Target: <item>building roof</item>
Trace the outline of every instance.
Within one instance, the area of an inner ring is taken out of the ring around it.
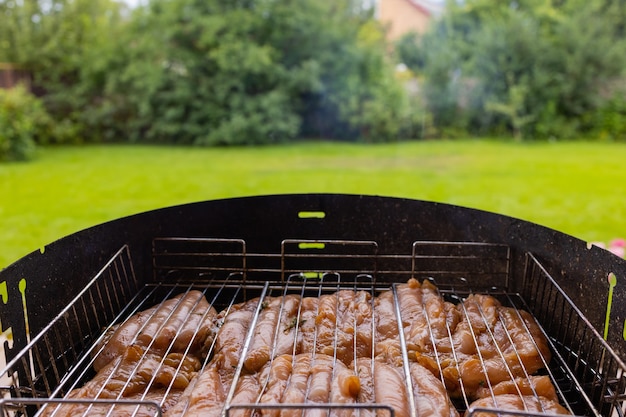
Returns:
[[[422,11],[424,13],[431,16],[439,16],[443,12],[445,5],[443,0],[406,0],[411,4]]]

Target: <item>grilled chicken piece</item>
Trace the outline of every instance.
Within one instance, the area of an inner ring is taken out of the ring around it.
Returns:
[[[192,290],[136,314],[131,317],[123,323],[115,327],[109,335],[95,348],[94,369],[98,371],[115,358],[123,354],[126,348],[132,345],[141,346],[162,355],[171,352],[183,353],[187,351],[194,355],[199,356],[202,345],[209,338],[213,337],[215,330],[213,321],[217,313],[213,307],[209,305],[201,291]]]
[[[260,372],[259,381],[265,388],[259,402],[265,404],[276,404],[280,403],[288,383],[293,370],[293,357],[290,355],[282,355],[277,357]],[[262,415],[268,417],[276,417],[280,415],[280,409],[269,408],[261,410]]]
[[[308,390],[306,392],[306,397],[305,402],[323,405],[329,402],[333,370],[333,366],[339,366],[340,362],[334,361],[332,356],[324,355],[315,355],[311,361]],[[312,408],[305,412],[305,417],[327,417],[327,411],[323,408]]]
[[[164,357],[159,356],[139,346],[132,345],[127,348],[122,356],[110,362],[82,387],[69,392],[67,398],[78,399],[108,399],[115,400],[119,399],[140,400],[148,398],[152,399],[159,398],[159,403],[165,408],[174,402],[195,376],[200,367],[200,363],[196,358],[177,353],[171,353]],[[48,407],[43,415],[66,416],[79,415],[91,409],[83,404],[65,404],[57,407],[53,406]],[[149,412],[148,407],[142,406],[140,411]],[[98,406],[97,409],[103,410],[107,407]]]
[[[345,365],[351,364],[356,357],[371,356],[372,348],[372,333],[373,327],[372,322],[373,318],[371,296],[368,292],[361,291],[341,290],[334,294],[321,296],[318,305],[318,313],[315,319],[317,329],[316,340],[316,353],[334,356]],[[304,350],[300,353],[310,353]]]
[[[306,400],[307,389],[311,367],[312,355],[306,354],[302,354],[292,358],[292,372],[284,391],[280,402],[288,404],[303,404]],[[302,409],[286,408],[280,410],[280,417],[301,417],[303,413]]]
[[[424,313],[421,285],[417,280],[412,278],[405,284],[397,285],[396,289],[402,321],[402,325],[408,349],[410,350],[425,351],[425,343],[430,343],[428,322]]]
[[[342,331],[351,336],[351,344],[349,350],[353,357],[345,358],[344,363],[348,364],[356,358],[363,357],[371,357],[373,353],[373,322],[374,318],[372,297],[371,294],[365,291],[357,291],[354,295],[347,307],[346,311],[340,316],[340,320]]]
[[[233,369],[237,367],[250,325],[258,305],[259,299],[257,298],[245,302],[233,305],[227,310],[220,312],[218,316],[218,322],[222,324],[215,338],[215,353],[221,353],[222,369]]]
[[[410,415],[406,382],[401,369],[377,360],[374,365],[374,374],[373,379],[375,396],[377,404],[382,404],[390,406],[395,411],[395,417],[407,417]],[[382,411],[376,414],[381,417],[390,415],[386,412]]]
[[[469,356],[477,354],[479,345],[485,349],[483,353],[487,354],[491,344],[488,329],[492,329],[495,325],[497,321],[497,310],[501,305],[498,300],[490,296],[484,295],[472,294],[462,303],[457,307],[462,318],[455,330],[453,336],[454,349],[458,356]]]
[[[282,298],[278,297],[265,297],[262,302],[261,310],[258,317],[251,343],[248,353],[244,361],[244,368],[249,372],[256,372],[269,361],[280,313]]]
[[[570,414],[568,410],[555,401],[546,398],[529,395],[504,394],[491,397],[487,397],[476,400],[469,407],[466,416],[481,417],[493,417],[499,415],[508,415],[504,413],[490,412],[483,412],[477,411],[472,413],[473,410],[479,408],[486,408],[504,411],[509,411],[511,415],[515,415],[515,411],[522,411],[538,413],[553,414]]]
[[[316,328],[316,319],[318,312],[319,298],[315,297],[304,297],[301,302],[299,323],[294,329],[296,333],[297,347],[296,354],[307,353],[312,354],[315,350]]]
[[[477,397],[482,398],[488,397],[492,395],[513,394],[537,396],[558,402],[558,397],[554,386],[548,376],[530,376],[527,378],[523,378],[519,377],[512,380],[501,382],[490,388],[488,387],[481,387],[477,392]]]
[[[210,417],[218,417],[221,413],[223,409],[227,391],[229,388],[228,382],[224,383],[218,371],[218,365],[219,361],[214,361],[205,368],[192,382],[184,391],[176,405],[167,411],[163,417],[176,417],[180,416],[193,417],[197,416]]]
[[[365,358],[356,360],[356,370],[361,382],[361,387],[358,399],[358,403],[388,405],[392,407],[396,416],[410,416],[410,405],[406,389],[406,379],[401,367],[375,360],[372,366],[372,360]],[[450,400],[443,383],[428,370],[417,363],[411,363],[410,368],[410,373],[417,415],[421,417],[458,417],[458,413]],[[374,410],[361,410],[361,416],[369,417],[374,415]],[[376,414],[381,417],[388,416],[388,411],[380,410]]]
[[[376,404],[376,399],[374,387],[374,361],[370,358],[358,358],[350,368],[355,370],[360,382],[360,390],[357,399],[357,403],[364,404]],[[357,416],[364,417],[373,417],[375,414],[375,409],[361,409],[357,412]]]
[[[287,295],[283,297],[267,297],[264,299],[262,309],[259,315],[250,347],[244,363],[244,368],[249,372],[255,372],[262,368],[271,358],[281,354],[292,353],[296,327],[299,325],[297,314],[300,297],[295,295]]]
[[[230,406],[235,406],[239,405],[252,404],[258,402],[261,394],[261,386],[259,382],[257,374],[248,374],[244,375],[241,375],[238,381]],[[229,417],[250,417],[254,410],[246,407],[239,408],[235,407],[230,410]]]
[[[549,362],[551,356],[548,344],[539,327],[530,314],[524,311],[502,306],[495,298],[487,295],[471,295],[457,308],[463,312],[463,318],[456,327],[453,337],[456,361],[450,356],[440,362],[446,365],[443,373],[447,388],[452,396],[459,396],[462,388],[469,398],[477,398],[477,391],[484,386],[493,386],[501,382],[535,373]]]
[[[338,328],[338,312],[339,298],[338,294],[331,294],[329,295],[323,295],[319,297],[318,308],[318,313],[315,319],[316,329],[316,341],[315,352],[324,355],[333,355],[336,348],[337,352],[337,356],[345,356],[344,348],[345,342],[343,339],[344,335]]]
[[[421,352],[432,351],[433,343],[439,353],[448,353],[452,350],[450,338],[450,334],[453,333],[461,319],[460,311],[451,303],[444,301],[437,289],[433,284],[428,281],[423,281],[421,285],[422,299],[425,313],[427,317],[427,326],[418,327],[412,326],[408,339],[414,345],[419,347]]]
[[[384,291],[376,297],[374,304],[374,310],[376,334],[376,342],[378,342],[391,339],[398,340],[399,331],[398,322],[396,317],[395,304],[392,291]]]
[[[69,404],[59,407],[55,413],[56,406],[52,405],[45,409],[41,415],[53,417],[70,416],[75,417],[79,416],[98,417],[154,417],[157,413],[156,405],[148,404],[95,403],[90,404],[77,404],[71,405]],[[177,403],[182,394],[183,390],[169,390],[161,388],[147,392],[146,394],[136,394],[124,398],[125,401],[150,401],[159,404],[162,411],[165,412]],[[71,395],[66,398],[71,399],[79,398]]]
[[[298,314],[302,300],[300,296],[294,295],[287,295],[283,297],[283,302],[281,306],[282,313],[280,317],[280,322],[276,332],[274,343],[274,357],[286,354],[292,354],[297,351],[296,340],[306,319]]]
[[[544,368],[551,358],[551,353],[547,341],[538,325],[532,316],[527,312],[523,310],[517,310],[513,308],[501,307],[498,311],[500,319],[504,322],[504,327],[506,330],[496,334],[497,343],[504,355],[505,360],[510,364],[517,364],[522,366],[528,374],[534,373],[540,369]]]
[[[418,417],[459,417],[457,410],[453,405],[443,383],[437,378],[426,368],[416,363],[410,364],[410,373],[413,387],[415,403]]]
[[[355,404],[359,395],[361,388],[361,382],[359,378],[353,370],[340,365],[334,369],[330,393],[330,402],[334,404],[340,404],[348,406]],[[353,417],[358,416],[358,411],[354,408],[336,408],[331,410],[330,417]]]

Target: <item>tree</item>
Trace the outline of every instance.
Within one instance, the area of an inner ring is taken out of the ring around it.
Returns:
[[[127,65],[121,67],[112,81],[114,91],[133,91],[129,106],[135,113],[130,130],[136,139],[207,145],[267,143],[293,139],[297,136],[351,137],[375,135],[386,139],[395,134],[402,101],[397,95],[398,87],[390,78],[391,70],[384,53],[384,41],[369,12],[356,8],[357,2],[342,0],[331,2],[316,0],[256,0],[234,2],[208,1],[153,0],[148,7],[134,16],[129,42]],[[379,114],[374,107],[385,110]]]
[[[0,40],[0,61],[15,62],[32,73],[34,91],[43,97],[46,108],[57,122],[57,128],[53,140],[77,140],[86,133],[85,118],[92,117],[89,110],[99,105],[108,69],[109,60],[116,50],[115,40],[123,24],[125,9],[115,0],[0,0]]]
[[[420,42],[418,52],[412,51],[413,56],[419,56],[420,67],[414,69],[426,75],[429,104],[438,124],[445,125],[462,122],[464,128],[472,132],[498,132],[504,129],[519,137],[571,136],[581,133],[583,117],[598,108],[605,99],[603,92],[611,82],[620,76],[626,63],[626,43],[621,35],[624,21],[614,15],[623,16],[624,12],[617,13],[618,2],[599,0],[590,1],[574,0],[555,2],[547,0],[522,0],[511,3],[502,3],[485,0],[473,0],[460,4],[450,3],[448,12]],[[404,46],[403,51],[411,53],[411,49]],[[404,62],[413,62],[410,55]],[[450,97],[447,102],[441,97]]]

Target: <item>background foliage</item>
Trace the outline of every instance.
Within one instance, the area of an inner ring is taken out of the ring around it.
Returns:
[[[279,142],[305,136],[376,141],[397,138],[409,108],[401,86],[394,77],[392,61],[386,52],[382,27],[372,18],[372,11],[351,0],[322,1],[316,0],[247,0],[225,2],[217,0],[152,0],[147,6],[128,11],[113,0],[32,0],[25,2],[0,0],[0,38],[5,40],[0,47],[0,60],[18,63],[35,74],[35,91],[42,91],[47,110],[72,132],[58,141],[125,141],[211,145],[235,145]]]
[[[495,2],[487,0],[468,0],[459,4],[449,1],[446,15],[424,36],[408,35],[398,43],[398,51],[403,61],[414,71],[424,76],[424,91],[437,125],[443,129],[454,129],[472,133],[510,134],[517,138],[570,138],[594,133],[604,129],[615,139],[622,137],[620,111],[614,111],[624,93],[614,88],[623,80],[626,61],[626,43],[624,37],[626,9],[621,1],[603,0],[521,0],[513,2]],[[615,119],[607,122],[606,113],[610,113]]]
[[[411,33],[393,46],[385,37],[385,29],[360,0],[152,0],[132,10],[118,0],[0,0],[0,62],[10,62],[28,70],[33,75],[32,92],[41,99],[55,126],[52,134],[31,136],[30,141],[52,143],[119,142],[168,143],[205,146],[267,144],[307,137],[375,142],[417,138],[480,135],[510,136],[516,139],[598,137],[607,140],[623,140],[626,129],[625,79],[626,57],[626,9],[621,0],[522,0],[501,3],[488,0],[449,1],[445,11],[422,37]],[[401,78],[394,67],[403,62],[412,71]],[[406,88],[406,80],[419,84],[417,91]]]
[[[0,90],[0,161],[28,160],[33,155],[36,141],[43,142],[50,138],[53,125],[52,120],[44,108],[42,102],[30,94],[23,85],[9,90]]]

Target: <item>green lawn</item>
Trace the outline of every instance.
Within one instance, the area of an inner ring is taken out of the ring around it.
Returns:
[[[322,192],[341,193],[357,193],[404,197],[443,202],[487,210],[528,220],[592,241],[607,241],[616,237],[626,237],[626,144],[572,142],[527,144],[493,141],[466,140],[374,145],[311,143],[267,147],[203,149],[172,147],[126,146],[96,146],[43,148],[33,162],[0,164],[0,269],[26,254],[70,233],[115,218],[156,208],[195,201],[261,194]]]

